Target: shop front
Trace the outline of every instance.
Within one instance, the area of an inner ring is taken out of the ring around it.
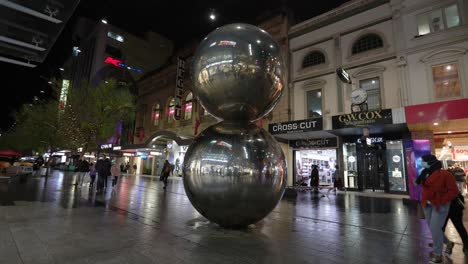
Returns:
[[[410,136],[407,128],[405,122],[404,112],[402,108],[398,109],[386,109],[340,115],[332,117],[332,124],[333,130],[329,132],[341,137],[340,138],[341,159],[342,163],[342,174],[344,185],[348,190],[363,191],[398,193],[408,193],[408,182],[407,178],[404,147],[406,141],[410,140]]]
[[[289,145],[293,149],[294,165],[294,171],[296,183],[300,184],[304,183],[310,185],[310,177],[313,164],[318,166],[319,176],[319,183],[323,185],[328,185],[333,184],[337,171],[337,153],[338,141],[336,137],[331,138],[312,139],[294,140],[289,141]]]
[[[409,106],[405,108],[408,127],[411,133],[412,142],[412,146],[411,150],[414,157],[414,161],[408,169],[416,178],[419,174],[422,168],[418,161],[422,155],[431,153],[436,155],[437,158],[442,161],[444,168],[449,169],[456,167],[460,167],[468,173],[468,99],[455,100],[416,105]],[[420,191],[415,185],[410,191],[410,197],[414,200],[418,200]]]
[[[278,140],[284,151],[287,158],[288,168],[288,186],[301,185],[310,185],[310,176],[313,165],[316,165],[319,171],[319,183],[323,185],[332,185],[334,179],[337,175],[338,139],[335,135],[329,133],[323,130],[323,118],[315,118],[311,119],[301,120],[269,124],[269,132]]]

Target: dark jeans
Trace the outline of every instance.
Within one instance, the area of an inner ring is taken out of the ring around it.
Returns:
[[[118,176],[114,176],[113,180],[112,181],[112,187],[113,187],[117,184],[118,178]]]
[[[168,173],[164,175],[163,178],[164,187],[166,187],[168,182],[169,173]]]
[[[451,220],[462,240],[464,245],[464,248],[468,248],[468,235],[463,223],[463,209],[459,206],[454,205],[452,201],[448,214],[442,229],[445,233],[445,229],[449,219]]]
[[[93,185],[95,181],[96,175],[90,175],[91,180],[90,184]]]

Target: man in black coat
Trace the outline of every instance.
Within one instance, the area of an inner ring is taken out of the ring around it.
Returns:
[[[98,160],[96,164],[96,171],[98,174],[98,179],[97,192],[99,193],[103,191],[106,186],[107,188],[107,177],[111,174],[110,170],[112,165],[111,164],[110,160],[104,156],[103,158]]]

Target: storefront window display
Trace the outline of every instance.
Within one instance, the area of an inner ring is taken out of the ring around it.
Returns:
[[[389,181],[389,191],[400,192],[407,192],[406,183],[406,176],[404,162],[403,149],[403,145],[401,140],[392,140],[386,142],[386,147],[387,165]]]
[[[336,174],[336,149],[311,149],[307,150],[295,150],[295,163],[296,167],[295,174],[296,178],[295,179],[298,184],[304,183],[309,185],[311,171],[312,165],[317,165],[319,172],[319,178],[320,184],[333,184],[333,180]]]
[[[357,173],[357,163],[356,144],[354,143],[344,143],[343,149],[344,163],[344,179],[345,187],[350,188],[358,188],[357,181],[358,174]]]
[[[392,140],[385,140],[381,135],[364,139],[358,138],[348,138],[346,143],[343,144],[344,183],[346,188],[362,190],[393,192],[407,192],[407,185],[404,150],[403,145],[403,141],[398,139]]]

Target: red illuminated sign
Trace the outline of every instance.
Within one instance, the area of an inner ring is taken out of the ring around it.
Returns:
[[[121,60],[115,59],[111,57],[106,57],[105,61],[103,61],[107,64],[110,64],[115,66],[118,67],[122,68],[122,66],[123,62]]]

